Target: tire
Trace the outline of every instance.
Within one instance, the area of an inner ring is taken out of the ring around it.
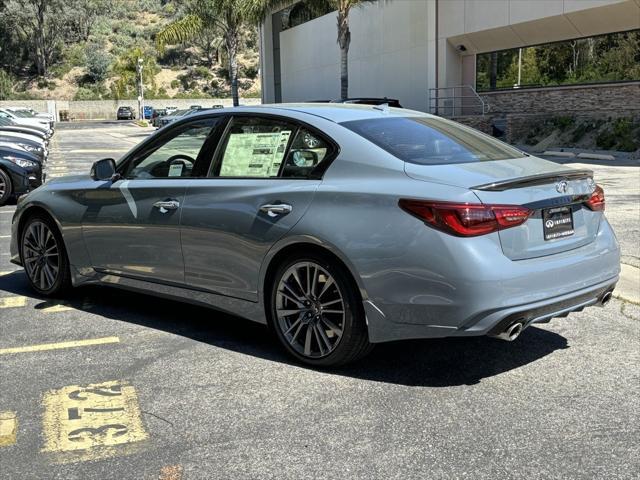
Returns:
[[[279,267],[273,277],[267,309],[271,326],[280,342],[288,352],[301,362],[318,367],[324,367],[344,365],[356,361],[370,352],[373,346],[368,340],[368,335],[362,303],[356,284],[346,269],[330,257],[314,253],[289,257]]]
[[[13,188],[10,176],[4,171],[0,168],[0,206],[5,205],[11,197],[13,192]]]
[[[62,237],[55,223],[49,216],[37,213],[27,219],[20,233],[20,253],[21,261],[30,284],[37,293],[44,296],[59,296],[71,287],[71,276],[68,258]]]

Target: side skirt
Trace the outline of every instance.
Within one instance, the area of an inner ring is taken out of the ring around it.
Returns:
[[[245,300],[207,292],[136,279],[112,274],[96,272],[95,276],[90,280],[81,283],[85,285],[92,284],[99,284],[128,290],[206,307],[213,308],[263,324],[267,324],[263,306],[259,303],[252,302]]]

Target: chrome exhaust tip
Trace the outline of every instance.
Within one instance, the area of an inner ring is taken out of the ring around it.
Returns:
[[[493,337],[506,341],[510,342],[516,340],[522,332],[524,328],[523,322],[516,322],[512,324],[502,332]]]
[[[607,302],[608,304],[612,298],[612,291],[606,291],[602,296],[600,300],[600,305],[602,306],[606,306]]]

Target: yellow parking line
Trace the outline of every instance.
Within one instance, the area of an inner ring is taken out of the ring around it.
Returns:
[[[15,210],[2,210],[1,209],[0,214],[11,214],[15,213]]]
[[[44,351],[69,348],[98,345],[114,343],[119,343],[119,337],[103,337],[101,338],[91,339],[71,341],[55,343],[34,345],[22,347],[17,347],[2,349],[0,349],[0,355],[7,354],[22,353]]]
[[[59,305],[54,305],[40,309],[39,311],[46,313],[55,313],[73,310],[73,307],[62,304],[57,304]]]
[[[15,444],[16,440],[17,432],[17,424],[18,424],[16,412],[6,411],[0,413],[0,447],[9,446]]]
[[[13,270],[11,271],[0,271],[0,276],[3,276],[11,274],[19,270]]]
[[[7,308],[15,308],[24,307],[26,304],[27,297],[21,296],[16,296],[12,297],[6,297],[0,298],[0,309]]]
[[[10,235],[0,235],[0,238],[9,238],[12,236]]]

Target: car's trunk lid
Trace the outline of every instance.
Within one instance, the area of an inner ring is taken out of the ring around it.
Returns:
[[[593,241],[597,233],[602,212],[591,211],[584,204],[595,188],[591,171],[574,169],[530,156],[517,159],[429,166],[406,163],[405,170],[410,177],[421,180],[458,186],[471,189],[482,203],[498,205],[522,205],[532,209],[533,213],[527,221],[519,226],[498,231],[504,254],[511,259],[516,260],[545,256],[577,248]]]

